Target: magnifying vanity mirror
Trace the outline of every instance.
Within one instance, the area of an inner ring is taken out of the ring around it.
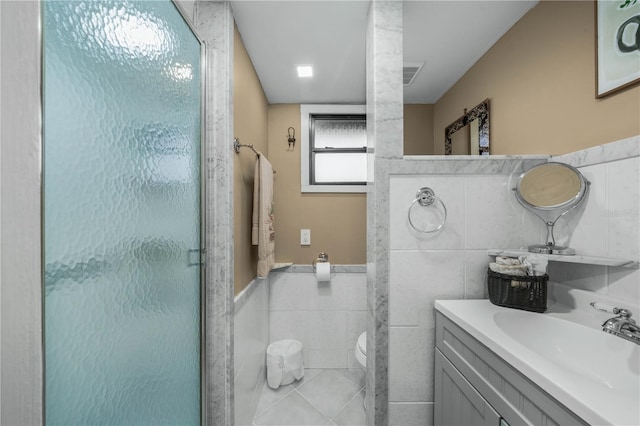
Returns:
[[[445,128],[445,155],[489,155],[489,99],[486,99],[469,111],[465,110],[462,116]]]
[[[557,220],[576,208],[585,198],[590,184],[578,170],[569,165],[561,163],[546,163],[533,167],[519,176],[516,187],[513,188],[516,198],[525,208],[533,213],[545,223],[547,230],[546,244],[528,246],[529,252],[564,255],[575,255],[575,250],[568,247],[556,246],[553,231]]]

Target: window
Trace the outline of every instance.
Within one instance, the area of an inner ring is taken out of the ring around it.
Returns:
[[[309,180],[311,185],[334,185],[357,184],[362,185],[366,184],[367,163],[366,154],[366,115],[338,115],[310,114],[310,161]]]
[[[301,172],[302,192],[365,192],[367,177],[367,143],[365,107],[361,105],[301,105]]]

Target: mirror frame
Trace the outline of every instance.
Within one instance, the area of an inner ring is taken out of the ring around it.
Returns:
[[[588,192],[589,186],[589,182],[579,170],[568,164],[550,161],[549,162],[536,165],[525,171],[518,177],[516,187],[514,188],[514,192],[517,199],[523,206],[531,211],[537,212],[542,211],[563,211],[562,215],[576,207],[583,201]],[[577,193],[565,201],[557,205],[545,206],[535,205],[527,200],[522,193],[522,185],[523,181],[530,172],[541,167],[550,167],[562,167],[567,169],[574,173],[578,178],[580,182],[580,187]]]
[[[479,104],[445,128],[445,155],[452,155],[452,138],[453,134],[475,120],[478,120],[479,130],[479,139],[478,143],[479,147],[479,155],[490,155],[490,139],[489,110],[490,102],[488,98]]]

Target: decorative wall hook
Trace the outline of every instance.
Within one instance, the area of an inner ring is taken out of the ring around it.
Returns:
[[[295,128],[291,127],[289,127],[288,130],[288,142],[289,150],[293,150],[293,149],[295,146],[295,140],[296,142],[295,135]]]

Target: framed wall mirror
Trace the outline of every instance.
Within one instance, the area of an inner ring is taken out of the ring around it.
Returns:
[[[445,128],[445,155],[490,155],[490,148],[489,107],[489,99],[486,99],[469,111],[465,110],[465,114]]]

